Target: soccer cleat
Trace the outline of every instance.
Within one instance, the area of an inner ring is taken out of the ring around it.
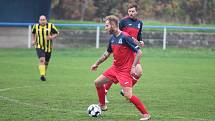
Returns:
[[[140,120],[143,121],[148,120],[152,117],[148,114],[141,114],[141,116]]]
[[[109,103],[107,96],[106,94],[105,97],[105,103]]]
[[[41,81],[46,81],[46,79],[44,75],[43,74],[40,78]]]
[[[99,104],[100,107],[102,111],[107,111],[107,105],[103,105]]]
[[[122,89],[120,92],[120,93],[123,97],[124,95],[124,93]]]

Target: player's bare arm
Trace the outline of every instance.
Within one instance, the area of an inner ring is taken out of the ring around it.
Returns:
[[[142,51],[139,49],[136,54],[134,61],[132,65],[131,72],[130,71],[131,75],[134,75],[135,73],[135,68],[138,62],[138,59],[139,61],[142,55]]]
[[[36,45],[35,44],[35,40],[36,42],[35,38],[36,40],[35,34],[32,34],[32,46]]]
[[[107,51],[105,51],[101,57],[95,62],[96,63],[91,66],[91,70],[96,71],[96,70],[100,64],[106,60],[110,55],[110,54],[112,54]]]
[[[58,35],[59,34],[55,34],[47,36],[47,40],[51,40],[56,38]]]
[[[137,45],[141,47],[144,47],[144,43],[141,39],[141,41],[138,41],[136,38],[132,37],[132,38]]]

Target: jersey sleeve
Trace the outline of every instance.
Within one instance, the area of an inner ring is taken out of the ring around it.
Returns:
[[[142,28],[143,24],[140,20],[140,27],[137,38],[138,41],[143,41],[142,38]]]
[[[124,27],[124,21],[122,20],[120,20],[119,24],[119,28],[122,32],[122,30]]]
[[[59,34],[59,32],[53,23],[51,26],[51,33],[54,34]]]
[[[110,38],[109,41],[107,48],[107,52],[112,53],[111,40]]]
[[[129,36],[125,38],[125,41],[128,46],[135,52],[136,52],[140,49],[138,45],[136,44],[132,38],[132,37]]]
[[[36,25],[33,25],[32,32],[32,34],[35,34],[36,32]]]

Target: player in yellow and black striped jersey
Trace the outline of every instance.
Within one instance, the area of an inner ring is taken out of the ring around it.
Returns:
[[[35,46],[38,58],[39,58],[39,66],[40,78],[42,81],[46,81],[46,80],[45,76],[46,72],[51,56],[53,45],[53,41],[51,41],[57,37],[59,33],[56,27],[52,23],[48,23],[46,17],[43,15],[41,15],[39,19],[39,24],[35,24],[32,29],[32,44]]]

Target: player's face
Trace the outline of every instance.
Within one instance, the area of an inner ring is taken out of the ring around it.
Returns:
[[[128,16],[131,18],[136,18],[137,14],[136,8],[134,7],[129,9],[128,10]]]
[[[113,34],[113,28],[110,22],[110,21],[107,20],[105,23],[105,29],[109,34]]]
[[[44,16],[40,16],[39,22],[41,26],[42,24],[42,26],[46,25],[47,21],[46,17]]]

